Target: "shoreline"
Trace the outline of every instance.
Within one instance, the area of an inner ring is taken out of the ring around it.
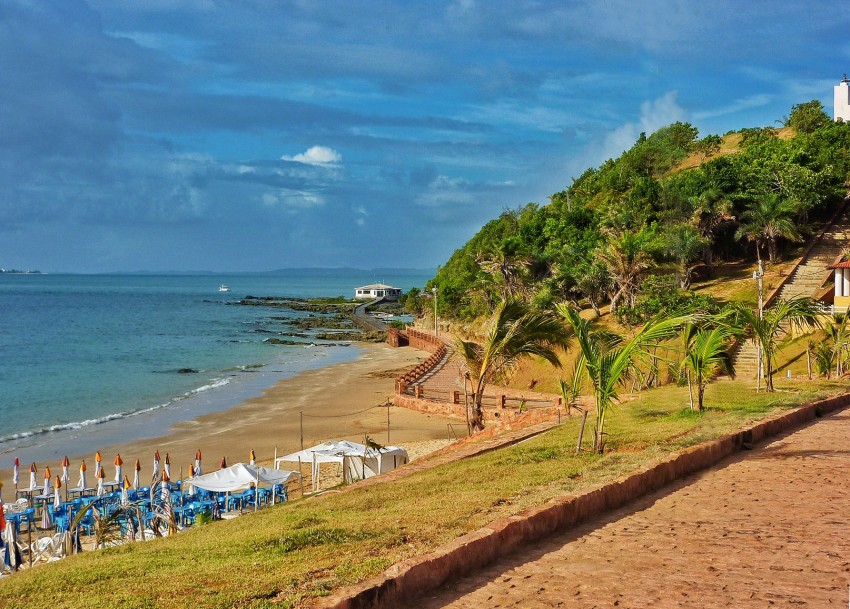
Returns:
[[[197,449],[202,451],[204,473],[218,469],[222,457],[226,457],[228,465],[248,461],[250,451],[255,450],[258,464],[272,466],[276,447],[278,456],[300,449],[302,422],[305,448],[329,439],[345,439],[362,442],[365,434],[378,443],[398,445],[406,442],[448,438],[446,423],[453,421],[446,417],[424,414],[395,407],[377,407],[393,396],[396,372],[415,365],[428,357],[428,353],[409,348],[392,348],[385,344],[357,344],[361,352],[356,359],[304,371],[280,380],[256,397],[245,399],[225,409],[175,423],[155,437],[91,447],[87,452],[77,451],[70,455],[70,487],[77,486],[81,458],[86,460],[89,486],[94,486],[94,456],[96,449],[101,452],[108,482],[114,479],[115,469],[113,463],[116,453],[120,453],[124,463],[123,472],[132,482],[136,458],[140,460],[142,485],[148,484],[151,478],[154,451],[159,450],[164,461],[166,452],[170,454],[172,478],[187,477]],[[50,466],[52,479],[62,473],[60,456],[56,460],[38,463],[37,483],[42,485],[45,466]],[[0,473],[6,493],[5,501],[15,500],[11,464]],[[29,486],[29,463],[21,462],[19,488]],[[387,414],[390,419],[389,439],[387,443]]]

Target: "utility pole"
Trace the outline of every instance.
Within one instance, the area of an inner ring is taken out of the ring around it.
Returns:
[[[759,257],[758,264],[758,268],[752,275],[757,279],[758,289],[758,317],[761,322],[763,316],[763,309],[764,305],[763,298],[763,286],[764,266],[763,262]],[[763,356],[761,342],[756,339],[757,353],[757,392],[760,392],[761,386],[761,382],[763,371]]]

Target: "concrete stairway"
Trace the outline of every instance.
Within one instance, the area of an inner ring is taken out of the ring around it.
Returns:
[[[802,296],[812,296],[831,278],[831,272],[827,268],[842,252],[844,248],[850,246],[850,209],[848,209],[828,227],[813,245],[803,260],[788,277],[778,294],[778,298],[786,300]],[[736,353],[735,366],[737,375],[741,378],[756,378],[758,361],[756,342],[746,340]]]

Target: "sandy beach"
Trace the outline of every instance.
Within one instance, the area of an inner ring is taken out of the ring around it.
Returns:
[[[223,456],[229,464],[248,461],[250,451],[254,449],[259,465],[272,465],[276,448],[280,456],[300,449],[302,428],[304,447],[332,439],[345,439],[362,442],[366,434],[380,444],[411,445],[413,456],[433,445],[438,448],[442,443],[424,441],[445,440],[449,435],[447,424],[459,421],[435,415],[428,415],[385,405],[393,396],[395,378],[404,370],[427,358],[429,353],[409,348],[394,349],[384,344],[364,344],[362,355],[353,361],[305,372],[281,381],[258,397],[246,401],[227,410],[176,424],[164,436],[112,446],[92,446],[86,451],[71,455],[71,486],[77,486],[80,459],[85,459],[88,466],[88,484],[94,486],[94,457],[96,449],[101,451],[108,481],[114,478],[113,460],[118,452],[124,461],[124,473],[132,479],[134,461],[138,458],[142,466],[141,477],[143,485],[150,482],[154,451],[158,450],[163,458],[169,452],[173,477],[186,476],[197,449],[202,451],[204,472],[217,469]],[[11,501],[14,495],[10,468],[2,472],[5,501]],[[38,483],[42,485],[44,466],[49,466],[54,477],[62,471],[58,463],[39,463]],[[21,464],[19,487],[29,485],[28,464]],[[389,439],[387,425],[389,411]]]

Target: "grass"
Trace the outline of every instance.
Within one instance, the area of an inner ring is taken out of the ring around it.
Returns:
[[[707,388],[707,410],[700,414],[688,411],[687,388],[671,386],[644,392],[615,407],[610,419],[607,454],[573,453],[578,429],[578,416],[545,435],[510,448],[427,470],[398,481],[289,503],[236,519],[192,528],[178,536],[78,555],[0,580],[0,607],[103,608],[225,608],[298,607],[337,588],[363,580],[408,557],[429,552],[441,544],[500,518],[564,495],[611,480],[669,452],[720,435],[773,412],[846,390],[842,383],[802,382],[784,386],[778,378],[778,393],[758,395],[744,382],[719,382]]]

